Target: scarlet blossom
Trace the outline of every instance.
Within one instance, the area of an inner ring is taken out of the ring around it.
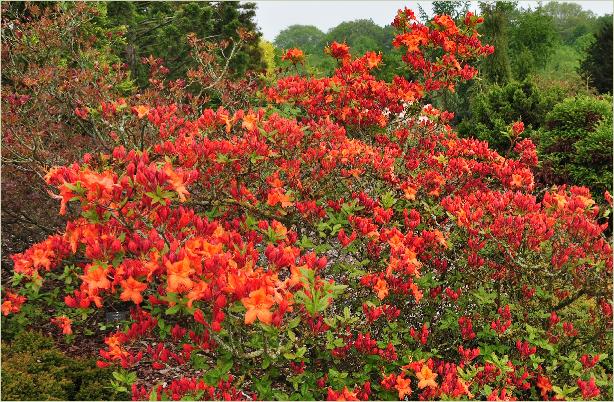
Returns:
[[[584,381],[580,379],[577,380],[578,387],[579,387],[582,393],[582,397],[585,399],[590,399],[598,397],[600,394],[600,389],[596,386],[594,377],[591,377],[589,381]]]
[[[591,358],[589,355],[585,354],[581,356],[580,361],[585,369],[591,368],[595,366],[598,363],[600,359],[599,355],[595,355]]]
[[[12,292],[6,291],[8,292],[4,292],[4,300],[2,303],[1,310],[3,315],[6,316],[10,314],[14,314],[19,312],[23,303],[25,303],[27,299],[26,297]]]
[[[60,316],[58,317],[52,318],[51,322],[57,326],[62,329],[62,333],[65,335],[71,335],[73,332],[71,326],[72,320],[69,318],[65,316]]]
[[[83,108],[75,108],[74,113],[80,118],[84,120],[85,120],[88,118],[89,114],[89,108],[85,107]]]
[[[547,395],[552,389],[552,385],[548,377],[544,376],[538,375],[537,382],[536,384],[539,389],[540,387],[540,394],[543,399],[547,399]]]
[[[388,294],[389,293],[388,286],[387,282],[383,279],[378,279],[373,289],[375,290],[379,299],[384,299]]]
[[[354,401],[358,400],[357,396],[357,392],[353,392],[349,391],[347,387],[344,387],[343,390],[336,392],[332,389],[328,388],[327,398],[326,399],[330,401]]]
[[[604,194],[604,197],[610,206],[613,206],[613,198],[611,194],[606,190]]]
[[[293,48],[288,50],[283,54],[281,59],[283,60],[287,60],[293,63],[293,64],[302,63],[304,59],[304,54],[302,50],[297,48]]]
[[[334,41],[325,49],[328,54],[337,59],[343,60],[347,60],[350,58],[349,47],[346,43],[339,43]]]
[[[405,378],[402,374],[396,377],[396,383],[395,387],[398,392],[399,398],[400,400],[404,399],[405,396],[410,395],[411,395],[412,391],[410,385],[411,381],[409,378]]]
[[[517,136],[523,133],[525,129],[524,123],[522,121],[518,121],[512,124],[512,131],[515,136]]]

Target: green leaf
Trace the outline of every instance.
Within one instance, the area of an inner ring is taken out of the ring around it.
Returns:
[[[385,209],[391,208],[397,201],[396,199],[391,192],[387,192],[382,195],[380,199],[383,207]]]
[[[268,356],[266,356],[263,358],[262,365],[262,369],[266,369],[270,366],[271,360]]]
[[[225,359],[223,360],[218,360],[218,364],[219,370],[222,374],[225,374],[230,371],[231,368],[233,367],[234,363],[232,359]]]
[[[298,326],[300,322],[300,317],[296,317],[288,322],[288,328],[291,329],[292,329]]]
[[[181,307],[179,304],[175,304],[174,306],[170,307],[166,310],[165,314],[169,315],[173,315],[180,311]]]

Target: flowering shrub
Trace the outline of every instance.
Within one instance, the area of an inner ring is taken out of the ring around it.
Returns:
[[[97,365],[137,371],[150,367],[159,373],[157,385],[139,380],[132,385],[133,399],[447,399],[456,398],[505,399],[606,398],[612,396],[612,318],[611,295],[612,250],[595,219],[599,211],[585,187],[557,188],[536,199],[531,169],[538,163],[534,144],[527,139],[516,142],[508,159],[489,149],[487,142],[458,138],[447,123],[452,114],[418,102],[426,95],[477,75],[470,61],[493,51],[481,43],[475,30],[479,19],[469,13],[460,27],[446,16],[436,17],[430,29],[418,22],[407,8],[394,19],[399,32],[393,44],[403,48],[412,80],[397,76],[391,84],[370,75],[382,58],[373,52],[352,60],[347,44],[331,43],[327,52],[340,63],[331,79],[288,76],[262,91],[264,107],[235,111],[206,109],[195,120],[179,116],[174,105],[149,105],[141,113],[158,131],[158,141],[144,150],[117,146],[109,154],[86,155],[76,164],[50,169],[45,180],[56,189],[62,215],[70,203],[80,209],[80,216],[68,222],[65,230],[13,257],[15,277],[2,311],[10,317],[54,288],[65,303],[50,302],[58,330],[72,338],[86,335],[92,321],[100,321],[104,311],[130,307],[130,316],[115,330],[107,330]],[[183,377],[163,382],[165,372],[180,371]],[[284,62],[300,62],[299,52],[292,51]],[[519,122],[511,132],[523,131]]]
[[[116,146],[143,149],[158,141],[158,130],[145,119],[151,106],[173,105],[178,115],[198,118],[205,102],[212,100],[233,109],[246,106],[252,91],[246,90],[254,85],[253,79],[231,81],[227,79],[230,61],[252,35],[240,29],[237,40],[212,43],[190,36],[191,56],[200,63],[182,79],[168,80],[169,70],[160,58],[148,57],[141,61],[150,71],[149,87],[137,92],[126,66],[121,63],[114,50],[126,43],[121,29],[105,29],[104,14],[98,6],[81,3],[56,4],[50,3],[40,7],[36,4],[24,4],[22,13],[13,3],[2,3],[2,29],[2,139],[3,197],[2,224],[11,229],[3,237],[3,267],[6,251],[19,251],[64,226],[66,221],[47,213],[53,206],[53,200],[48,197],[49,188],[43,179],[46,171],[53,166],[68,164],[78,159],[86,152],[110,152]]]

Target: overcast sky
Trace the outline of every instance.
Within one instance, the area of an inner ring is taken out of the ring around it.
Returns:
[[[358,19],[371,19],[377,24],[383,26],[391,23],[398,9],[405,7],[413,9],[418,16],[418,4],[430,14],[431,8],[431,2],[427,1],[355,1],[256,1],[258,7],[256,19],[265,39],[273,41],[279,32],[290,25],[299,24],[316,26],[324,32],[344,21],[350,21]],[[577,1],[584,9],[592,11],[598,15],[612,13],[613,1]],[[537,6],[537,1],[519,1],[519,6],[523,8],[533,7]],[[476,12],[479,8],[477,2],[472,2],[471,10]]]

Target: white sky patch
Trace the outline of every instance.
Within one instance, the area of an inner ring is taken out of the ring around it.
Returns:
[[[393,20],[397,10],[407,7],[413,10],[419,18],[419,4],[429,15],[432,10],[431,1],[341,1],[337,0],[331,1],[285,1],[256,1],[258,7],[256,15],[256,20],[266,40],[273,41],[278,33],[289,26],[297,24],[306,25],[313,25],[325,32],[342,22],[360,19],[372,19],[377,25],[384,26],[390,24]],[[597,15],[611,14],[613,10],[613,1],[574,1],[587,10],[591,10]],[[538,6],[538,1],[519,1],[518,5],[522,8],[534,8]],[[470,11],[479,11],[478,1],[472,1],[470,7]]]

